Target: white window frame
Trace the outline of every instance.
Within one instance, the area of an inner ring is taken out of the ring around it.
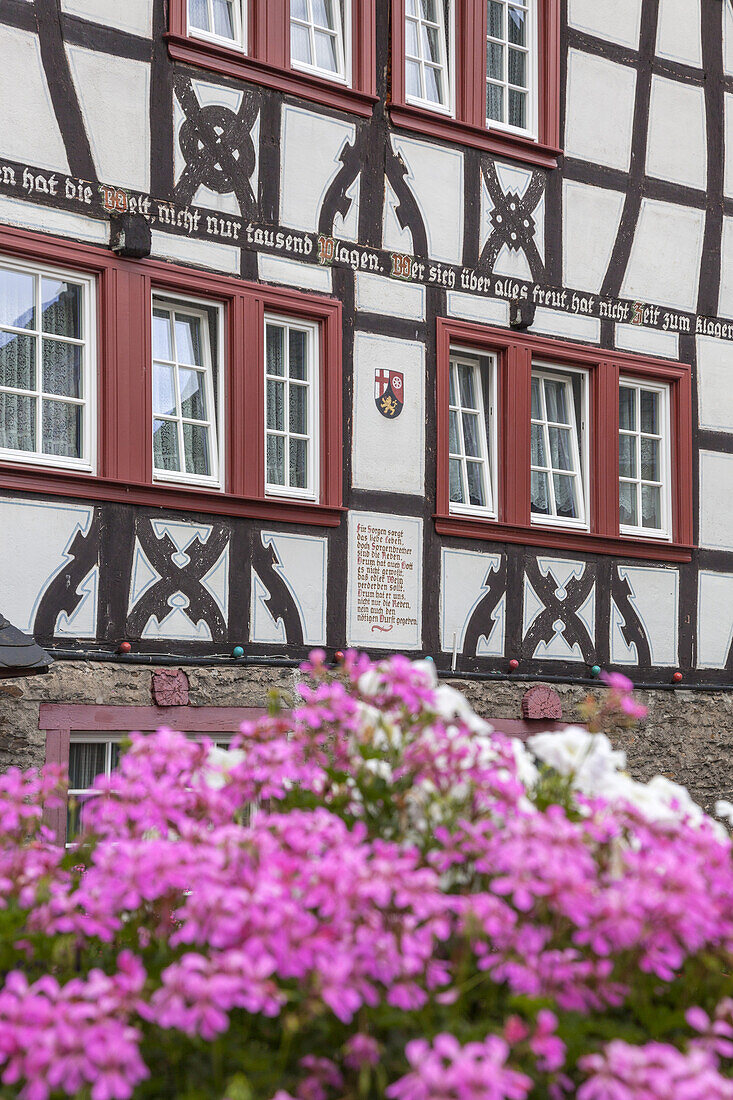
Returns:
[[[450,514],[475,516],[495,520],[498,516],[497,467],[497,428],[495,411],[497,407],[497,358],[494,353],[482,352],[463,347],[451,346],[449,360],[449,370],[452,375],[454,364],[466,365],[473,370],[476,390],[478,397],[478,410],[466,410],[479,413],[479,438],[485,475],[485,488],[489,503],[485,506],[458,503],[449,500]],[[448,406],[449,414],[456,410],[459,414],[459,434],[463,452],[460,456],[450,451],[450,428],[448,433],[449,493],[450,499],[450,462],[455,459],[461,461],[461,471],[464,493],[468,499],[465,445],[463,438],[462,405],[458,386],[455,391],[460,405],[455,406],[450,404],[450,378]],[[487,379],[481,364],[482,359],[487,359],[489,363]],[[487,433],[486,420],[486,400],[489,404],[488,415],[489,428]]]
[[[510,86],[508,79],[509,48],[523,50],[508,43],[508,10],[510,6],[519,7],[523,2],[526,6],[528,26],[526,50],[527,56],[527,127],[519,127],[489,118],[486,111],[486,127],[490,130],[498,130],[538,140],[539,122],[539,25],[538,0],[520,0],[520,3],[514,3],[510,0],[495,0],[503,5],[505,23],[507,30],[507,39],[502,41],[489,35],[487,22],[486,42],[483,49],[486,55],[488,43],[493,42],[504,46],[504,81],[500,82],[488,76],[488,66],[485,73],[484,101],[486,101],[488,83],[503,87],[504,91],[505,112],[508,120],[509,105],[508,94]],[[516,90],[525,91],[517,85],[512,85]],[[485,5],[488,0],[481,0]]]
[[[233,39],[217,34],[213,31],[206,31],[196,27],[191,23],[190,12],[191,0],[186,0],[187,36],[207,41],[246,53],[248,48],[247,26],[248,22],[248,0],[232,0],[232,6],[235,35]],[[213,0],[205,0],[209,14],[210,26],[214,28]]]
[[[621,477],[619,468],[619,483],[637,484],[637,496],[638,514],[641,519],[641,485],[660,485],[662,527],[653,528],[620,524],[620,533],[625,536],[670,541],[672,537],[672,491],[671,436],[671,388],[669,383],[622,376],[619,380],[619,395],[621,387],[635,390],[636,431],[619,427],[619,435],[636,436],[637,478]],[[641,477],[641,437],[660,439],[660,453],[661,483],[651,482]],[[642,390],[654,392],[660,395],[660,406],[659,410],[661,435],[655,436],[641,431],[640,396]]]
[[[565,383],[569,390],[569,400],[571,439],[576,471],[557,471],[550,468],[548,479],[552,502],[555,503],[553,473],[563,474],[575,472],[580,483],[579,501],[581,516],[576,519],[531,512],[531,491],[530,496],[531,525],[557,527],[589,531],[589,432],[587,428],[589,421],[589,399],[590,377],[588,370],[552,363],[547,361],[532,360],[531,376]],[[572,381],[574,377],[581,377],[581,422],[578,426]],[[535,420],[530,411],[531,424],[544,423],[544,441],[548,461],[551,461],[548,424],[553,423],[545,419],[541,422]],[[543,385],[542,390],[543,411],[547,413]],[[530,471],[535,471],[530,452]]]
[[[320,474],[320,383],[321,375],[319,327],[317,323],[284,314],[267,312],[264,317],[263,354],[264,399],[263,404],[265,489],[266,496],[272,497],[307,500],[317,502],[319,498]],[[311,432],[305,437],[289,432],[289,342],[287,335],[291,327],[306,332],[310,374],[307,410]],[[267,482],[267,445],[268,435],[280,435],[286,439],[285,472],[289,478],[289,439],[292,434],[309,440],[307,486],[303,488],[277,485]],[[268,375],[266,327],[271,324],[286,328],[285,344],[288,357],[287,372],[284,376]],[[284,407],[287,428],[281,432],[267,427],[267,384],[268,378],[287,383]]]
[[[0,447],[0,460],[72,471],[94,473],[96,465],[97,434],[97,284],[94,277],[69,269],[37,263],[27,263],[5,255],[0,255],[0,267],[17,271],[36,278],[35,298],[36,330],[23,329],[8,325],[0,326],[2,331],[36,339],[36,387],[34,391],[0,386],[0,392],[36,398],[36,444],[43,447],[42,424],[42,407],[44,401],[58,400],[62,403],[80,405],[83,410],[81,419],[82,453],[80,458],[45,454],[42,450],[32,451]],[[70,343],[82,348],[81,384],[83,397],[79,399],[65,398],[58,395],[45,395],[42,386],[43,365],[42,354],[43,327],[41,305],[41,287],[43,278],[66,280],[82,286],[81,326],[82,338],[76,339],[46,334],[48,338],[61,343]]]
[[[422,26],[429,21],[423,18],[420,7],[420,0],[415,0],[416,14],[410,15],[405,4],[405,51],[404,58],[406,102],[424,109],[454,117],[455,109],[455,43],[456,33],[455,0],[449,0],[449,14],[450,26],[446,28],[446,14],[443,0],[435,0],[438,14],[438,36],[441,53],[440,66],[443,76],[447,100],[445,104],[436,103],[426,98],[407,93],[407,66],[409,62],[417,64],[420,70],[421,89],[425,89],[425,67],[435,67],[422,56]],[[418,49],[421,56],[415,57],[407,52],[407,24],[411,21],[417,24]]]
[[[184,465],[185,461],[181,428],[183,420],[191,420],[182,416],[168,417],[151,410],[150,443],[154,482],[197,486],[221,491],[223,487],[224,463],[223,443],[224,439],[223,421],[224,359],[224,309],[221,303],[193,298],[170,291],[153,288],[151,299],[151,324],[156,303],[160,302],[162,308],[189,313],[201,319],[202,325],[202,346],[205,360],[205,397],[208,408],[214,413],[209,422],[211,435],[211,459],[212,473],[208,476],[158,469],[155,465],[154,440],[154,420],[160,419],[176,423],[178,428],[179,454]],[[212,308],[217,310],[217,333],[218,351],[216,399],[214,385],[214,366],[211,352],[209,328],[209,312]],[[154,392],[155,353],[151,337],[150,357],[151,403]],[[179,365],[177,361],[173,364],[178,408]]]
[[[340,0],[332,0],[336,26],[334,27],[338,68],[337,72],[322,68],[316,64],[315,27],[313,8],[313,0],[306,0],[309,16],[307,22],[293,17],[291,8],[288,30],[291,35],[289,46],[291,67],[295,70],[311,74],[340,84],[349,85],[351,81],[351,69],[352,63],[351,52],[352,0],[343,0],[343,20]],[[292,51],[292,24],[308,29],[311,52],[314,61],[312,65],[294,58]],[[326,30],[319,25],[319,29]]]

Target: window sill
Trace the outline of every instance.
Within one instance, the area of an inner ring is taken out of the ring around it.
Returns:
[[[533,526],[513,526],[467,517],[434,515],[435,527],[438,534],[456,537],[548,548],[618,557],[670,562],[691,562],[693,546],[636,538],[607,536],[591,532]]]
[[[28,467],[0,468],[0,489],[40,493],[53,496],[72,497],[82,500],[121,503],[179,511],[327,527],[339,527],[344,507],[318,504],[284,499],[242,497],[197,487],[123,482],[115,479],[90,476],[69,471],[55,472]]]
[[[167,37],[169,55],[173,60],[193,65],[230,77],[262,85],[289,94],[294,94],[321,104],[363,117],[370,117],[377,97],[340,84],[334,81],[290,68],[280,69],[217,44],[168,32]]]
[[[396,126],[412,130],[437,139],[462,143],[497,155],[508,156],[521,161],[546,168],[555,168],[562,152],[559,148],[500,130],[488,130],[424,109],[407,104],[392,103],[389,108],[392,121]]]

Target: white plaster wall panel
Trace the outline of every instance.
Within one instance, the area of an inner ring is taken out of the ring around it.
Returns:
[[[722,259],[719,304],[719,315],[726,317],[733,317],[733,218],[727,216],[723,221],[723,228],[721,244]]]
[[[567,180],[563,184],[563,281],[566,286],[592,293],[600,292],[611,258],[623,210],[625,197],[622,193]]]
[[[481,323],[504,326],[509,326],[509,302],[501,299],[487,298],[475,295],[450,290],[447,294],[447,311],[449,316]]]
[[[711,337],[697,337],[697,369],[699,424],[701,428],[716,431],[733,432],[733,343]]]
[[[152,18],[153,0],[126,0],[122,3],[118,0],[61,0],[61,7],[64,12],[144,37],[150,37],[152,33]]]
[[[414,255],[414,245],[411,232],[408,227],[403,228],[399,222],[396,211],[399,201],[387,179],[385,179],[385,196],[383,206],[383,222],[382,245],[384,249],[404,254]]]
[[[0,149],[3,157],[38,167],[68,173],[69,169],[65,148],[56,119],[43,66],[38,36],[3,24],[0,41]]]
[[[272,548],[278,561],[275,568],[293,597],[301,622],[304,645],[325,645],[326,637],[328,544],[326,538],[316,538],[287,533],[263,532],[259,535],[265,548]],[[250,640],[259,643],[288,642],[285,626],[282,618],[275,619],[268,605],[269,593],[264,579],[260,578],[253,565],[252,570],[250,631]]]
[[[212,241],[203,241],[152,230],[151,235],[153,256],[212,269],[230,274],[237,275],[241,273],[241,253],[239,249]]]
[[[733,454],[701,450],[699,454],[700,482],[700,547],[733,552],[733,509],[730,504],[733,499]]]
[[[617,324],[615,330],[616,348],[648,355],[677,359],[679,358],[679,336],[674,333],[661,331],[631,324]]]
[[[356,310],[418,321],[424,321],[426,310],[426,288],[422,285],[402,283],[390,278],[366,272],[356,272],[355,300]]]
[[[93,506],[57,504],[53,502],[0,498],[0,559],[3,563],[0,579],[0,607],[11,622],[20,630],[32,632],[37,610],[44,593],[53,580],[71,560],[68,552],[78,532],[85,536],[90,530],[94,513]]]
[[[703,88],[655,75],[652,79],[646,167],[648,175],[682,185],[704,190],[707,180],[707,163],[705,93]]]
[[[350,646],[395,650],[419,649],[422,645],[422,578],[423,524],[421,519],[366,512],[350,512],[348,523],[348,562],[347,639]]]
[[[352,472],[352,483],[355,488],[419,495],[424,493],[425,381],[425,346],[421,343],[361,332],[357,332],[354,343],[354,382]],[[404,406],[400,415],[393,419],[386,418],[378,411],[375,401],[375,369],[396,370],[404,375]]]
[[[150,184],[150,68],[148,64],[67,44],[67,53],[98,175],[103,182],[148,192]]]
[[[653,567],[636,567],[618,566],[620,579],[627,582],[631,593],[629,599],[640,621],[649,644],[652,665],[662,667],[674,667],[678,661],[679,575],[676,570]],[[610,631],[610,648],[611,664],[633,666],[639,663],[636,643],[628,646],[622,632],[623,616],[612,599]]]
[[[696,306],[699,282],[705,217],[705,212],[651,199],[643,199],[629,262],[621,290],[621,296],[676,309],[692,311]]]
[[[657,55],[664,58],[697,67],[702,66],[701,7],[701,3],[705,4],[707,0],[660,0],[656,48]]]
[[[501,566],[501,555],[487,554],[441,548],[441,647],[444,652],[463,653],[466,632],[474,612],[490,589],[491,574],[498,572]],[[485,632],[479,639],[476,651],[477,656],[503,656],[505,647],[506,615],[506,594],[504,593],[492,612],[486,616]]]
[[[504,243],[494,262],[492,270],[496,275],[533,281],[533,273],[527,256],[522,249],[511,249]],[[531,170],[496,161],[494,165],[499,185],[505,196],[514,195],[523,200],[536,174]],[[481,183],[479,246],[480,253],[497,230],[492,217],[495,206],[482,172]],[[536,207],[526,212],[534,224],[533,240],[543,264],[545,257],[545,196],[543,191]],[[509,208],[514,211],[516,201],[512,197]]]
[[[422,216],[427,236],[429,258],[447,263],[460,263],[462,258],[464,210],[463,175],[464,158],[461,152],[405,137],[393,136],[391,140],[395,151],[403,160],[407,168],[406,182],[414,194]]]
[[[724,122],[725,126],[724,133],[724,193],[726,197],[733,198],[733,95],[726,93],[724,97]]]
[[[281,174],[280,223],[308,232],[317,232],[321,207],[328,188],[343,166],[339,156],[346,146],[353,143],[356,132],[355,124],[314,113],[288,104],[283,108],[281,138]],[[358,221],[358,202],[352,202],[352,208],[346,218],[346,223],[334,228],[336,235],[349,240],[356,240]]]
[[[733,75],[733,8],[730,2],[723,2],[724,15],[723,13],[724,33],[724,70],[727,75]]]
[[[636,74],[633,68],[572,49],[568,52],[568,72],[565,150],[566,155],[625,171],[630,167]]]
[[[638,49],[640,30],[642,0],[568,0],[568,25],[590,34],[634,49]]]
[[[592,586],[583,604],[574,611],[569,608],[565,613],[563,606],[568,594],[568,587],[574,578],[582,580],[588,567],[587,563],[580,561],[549,558],[537,558],[537,567],[542,575],[552,580],[556,586],[554,594],[558,601],[557,618],[552,626],[552,636],[539,642],[531,655],[535,659],[583,662],[584,658],[580,643],[576,640],[571,643],[566,638],[567,620],[577,619],[584,629],[591,644],[595,644],[596,622],[596,585]],[[525,574],[522,636],[526,645],[526,637],[533,623],[545,609],[545,605],[535,590],[529,576]]]
[[[733,641],[733,575],[701,570],[698,579],[697,659],[697,668],[725,669]]]
[[[332,287],[332,269],[293,260],[289,260],[264,253],[258,253],[258,264],[259,276],[261,280],[330,293]]]
[[[596,343],[600,342],[601,330],[601,321],[597,318],[571,314],[538,306],[535,315],[535,319],[531,327],[531,332],[558,336],[581,341]]]
[[[108,220],[98,220],[71,212],[44,207],[4,196],[0,196],[0,222],[59,235],[98,244],[108,245],[110,237],[110,224]]]

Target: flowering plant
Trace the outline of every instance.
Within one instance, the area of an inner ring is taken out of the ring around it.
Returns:
[[[60,769],[0,776],[0,1097],[182,1100],[562,1100],[733,1100],[733,865],[728,834],[697,807],[684,789],[662,778],[640,785],[624,773],[624,759],[603,734],[579,728],[533,737],[528,746],[493,733],[456,690],[437,682],[432,664],[398,657],[376,664],[351,652],[336,673],[314,652],[298,708],[245,725],[228,752],[164,729],[145,737],[135,733],[114,774],[96,779],[76,845],[68,850],[42,824],[42,812],[65,799]],[[633,719],[630,686],[617,679],[594,721],[613,707]]]

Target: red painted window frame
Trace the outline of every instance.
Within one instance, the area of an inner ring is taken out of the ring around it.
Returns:
[[[79,271],[97,278],[98,384],[96,473],[71,473],[60,469],[0,460],[0,488],[96,500],[107,500],[187,511],[333,527],[340,525],[342,509],[342,304],[336,299],[237,279],[154,260],[124,260],[100,248],[7,227],[0,227],[0,253]],[[222,303],[225,313],[224,384],[225,490],[153,482],[151,436],[152,414],[151,354],[152,294],[158,289]],[[316,323],[319,329],[320,447],[320,489],[318,503],[265,495],[264,458],[264,312],[299,317]]]
[[[290,0],[248,0],[248,53],[200,39],[187,33],[187,0],[169,0],[168,51],[173,60],[193,65],[230,77],[255,83],[365,117],[370,116],[376,101],[375,0],[352,0],[351,27],[352,79],[348,86],[294,69],[290,63]]]
[[[538,90],[539,134],[537,141],[501,130],[487,128],[485,116],[486,46],[486,0],[455,0],[455,111],[452,117],[408,103],[405,91],[405,0],[391,0],[392,26],[392,77],[390,114],[395,125],[438,139],[459,142],[501,156],[510,156],[521,161],[548,168],[555,168],[560,154],[560,109],[561,93],[560,30],[561,0],[539,0],[538,50],[539,84]]]
[[[151,732],[164,727],[188,734],[238,733],[242,722],[256,720],[268,714],[265,709],[249,707],[173,707],[72,704],[41,704],[39,710],[39,730],[45,733],[45,763],[69,766],[71,733],[77,731],[106,733],[113,732]],[[59,843],[66,840],[66,806],[61,806],[45,812],[45,822],[52,830]]]
[[[692,372],[689,365],[616,352],[449,319],[437,320],[437,474],[435,523],[438,534],[660,561],[688,562],[692,559],[693,537]],[[530,490],[531,373],[533,357],[587,370],[589,377],[589,475],[590,531],[544,527],[530,522]],[[672,537],[671,541],[620,535],[618,485],[619,454],[618,391],[620,375],[666,383],[670,386],[672,502]],[[498,521],[450,513],[448,441],[449,437],[449,363],[451,346],[456,344],[497,355]]]

